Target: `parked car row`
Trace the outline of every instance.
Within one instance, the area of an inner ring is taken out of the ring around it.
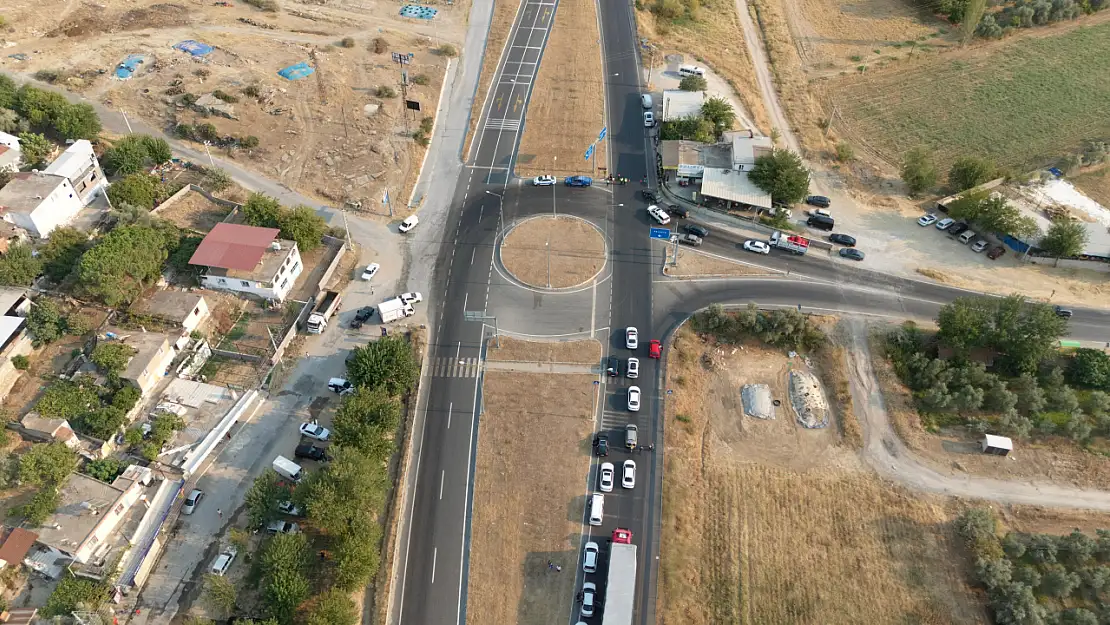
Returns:
[[[937,230],[945,232],[962,244],[968,244],[972,252],[979,253],[990,248],[986,256],[993,261],[1005,254],[1005,248],[1001,245],[996,245],[992,247],[989,241],[972,230],[967,223],[957,221],[950,217],[941,218],[932,212],[920,217],[917,222],[919,226],[926,227],[933,225]]]

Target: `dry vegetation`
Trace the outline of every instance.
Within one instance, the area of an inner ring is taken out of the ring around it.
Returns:
[[[715,352],[708,361],[702,356],[711,348],[687,329],[677,337],[668,368],[668,386],[676,390],[667,410],[661,567],[663,622],[702,623],[986,623],[986,616],[972,592],[960,581],[963,571],[962,545],[949,523],[956,510],[943,499],[912,495],[883,482],[861,467],[856,454],[838,441],[835,428],[803,431],[781,407],[776,421],[760,421],[740,414],[739,385],[749,382],[768,383],[775,398],[784,398],[787,357],[782,352],[752,345]]]
[[[738,276],[770,275],[782,273],[775,270],[752,265],[724,257],[699,252],[680,245],[678,252],[677,266],[667,265],[664,270],[665,275],[676,277]],[[665,242],[658,245],[667,247],[668,262],[674,248]]]
[[[488,339],[487,344],[486,360],[499,361],[595,364],[601,360],[601,344],[596,340],[535,342],[501,336],[499,348],[497,339]]]
[[[594,166],[608,167],[606,141],[598,142],[591,162],[584,160],[583,155],[605,124],[604,72],[601,59],[595,0],[561,0],[529,101],[527,120],[519,149],[517,174],[523,176],[550,174],[561,176],[579,174],[594,175]]]
[[[498,249],[503,266],[519,281],[535,287],[566,288],[583,284],[598,274],[605,265],[605,240],[594,226],[578,218],[562,217],[536,217],[512,228]]]
[[[594,375],[551,375],[486,372],[483,392],[485,411],[480,418],[475,480],[467,614],[475,623],[512,623],[536,625],[552,623],[552,615],[563,615],[574,594],[575,569],[581,542],[583,498],[582,484],[588,471],[595,396]],[[537,401],[520,403],[520,388],[529,388]],[[549,560],[563,567],[561,574],[547,569]],[[543,444],[525,444],[542,440]]]
[[[1070,179],[1070,182],[1090,198],[1098,202],[1105,207],[1110,207],[1110,167],[1106,166]]]

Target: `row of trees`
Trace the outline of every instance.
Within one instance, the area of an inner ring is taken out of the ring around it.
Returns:
[[[975,227],[981,233],[991,233],[1008,234],[1023,239],[1030,239],[1040,233],[1039,227],[1033,218],[1025,215],[1016,207],[1008,202],[1006,198],[998,194],[992,194],[986,191],[967,192],[947,205],[950,217],[964,221]]]
[[[697,332],[714,336],[720,341],[726,343],[738,343],[749,337],[754,337],[767,344],[790,349],[816,349],[825,342],[826,336],[807,316],[794,309],[778,309],[771,311],[762,311],[752,302],[746,309],[736,313],[725,313],[720,305],[712,305],[707,309],[694,315],[691,321],[693,329]]]
[[[35,490],[34,495],[26,502],[12,510],[14,514],[24,517],[26,522],[34,526],[42,524],[56,509],[60,501],[59,488],[76,467],[77,458],[75,453],[62,442],[35,445],[19,458],[18,477],[20,484],[32,486]]]
[[[283,206],[275,199],[260,193],[253,193],[241,209],[244,220],[248,225],[280,229],[280,237],[295,241],[302,252],[307,252],[321,245],[323,236],[328,230],[327,222],[309,206],[300,206],[290,209]]]
[[[56,135],[59,139],[96,139],[100,132],[102,123],[90,104],[71,104],[60,93],[40,89],[27,85],[17,88],[13,80],[7,76],[0,76],[0,109],[10,109],[26,120],[29,127]]]
[[[348,362],[348,377],[356,387],[355,393],[345,397],[332,422],[331,462],[292,487],[270,470],[258,478],[246,496],[246,507],[252,526],[263,526],[278,516],[278,503],[291,500],[304,511],[311,535],[278,535],[267,542],[258,561],[263,595],[268,615],[283,624],[296,620],[331,625],[353,625],[354,611],[347,598],[350,592],[369,583],[378,574],[382,518],[391,484],[388,469],[396,448],[401,417],[400,397],[411,390],[420,372],[410,344],[401,337],[385,337],[355,350]]]
[[[1110,3],[1105,0],[1017,0],[1012,5],[1004,6],[997,12],[982,14],[975,29],[975,34],[987,38],[1001,38],[1013,30],[1020,28],[1029,28],[1067,20],[1075,20],[1085,14],[1090,14],[1106,8]]]
[[[1110,619],[1110,606],[1102,599],[1110,589],[1110,532],[1098,529],[1096,539],[1076,530],[1064,536],[1010,532],[1000,538],[994,513],[984,508],[972,508],[963,512],[956,521],[956,529],[974,557],[975,580],[986,589],[995,622],[1001,625],[1096,625]]]
[[[165,139],[142,135],[131,134],[118,141],[104,152],[100,160],[103,168],[108,175],[122,175],[133,174],[170,161],[172,157],[172,149]]]

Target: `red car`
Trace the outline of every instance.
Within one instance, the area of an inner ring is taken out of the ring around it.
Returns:
[[[649,355],[651,358],[660,359],[661,357],[661,342],[658,340],[651,340],[649,346]]]
[[[630,530],[620,528],[616,528],[612,533],[612,542],[615,543],[631,544],[632,534]]]

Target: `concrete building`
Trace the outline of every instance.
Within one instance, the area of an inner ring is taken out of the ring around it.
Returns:
[[[19,355],[26,356],[33,352],[32,340],[26,330],[26,316],[30,306],[30,301],[23,290],[0,287],[0,397],[5,396],[22,373],[13,365],[12,358]]]
[[[75,219],[85,204],[66,177],[41,172],[22,172],[14,175],[13,179],[0,190],[0,218],[25,230],[31,235],[38,238],[47,238],[55,228],[66,225]]]
[[[235,291],[254,295],[268,300],[283,301],[293,287],[297,278],[303,270],[296,242],[278,239],[279,229],[220,223],[207,234],[190,260],[190,264],[203,268],[201,283],[206,288]]]
[[[659,147],[664,172],[669,178],[672,173],[679,180],[686,180],[700,185],[699,193],[703,196],[726,202],[729,207],[735,204],[742,208],[770,210],[772,206],[771,196],[751,182],[748,176],[758,157],[772,153],[773,145],[769,137],[758,137],[749,131],[725,133],[722,143],[708,144],[691,141],[661,141]]]
[[[664,90],[662,96],[661,121],[666,122],[700,115],[702,107],[707,98],[706,92],[700,91]]]
[[[725,138],[731,140],[731,157],[733,170],[746,172],[751,171],[759,157],[772,155],[774,147],[770,137],[756,136],[750,131],[726,133]]]
[[[10,531],[0,544],[0,569],[11,566],[18,567],[39,537],[36,533],[17,527]]]
[[[6,171],[17,172],[21,162],[21,146],[18,138],[7,133],[0,132],[0,171]]]
[[[39,530],[38,543],[63,558],[82,564],[105,560],[114,545],[111,539],[135,505],[144,495],[145,486],[142,479],[126,479],[122,476],[110,485],[78,472],[71,474],[59,491],[60,503],[56,511]]]
[[[45,442],[62,442],[68,447],[76,450],[80,445],[80,441],[67,420],[58,418],[45,418],[34,411],[24,416],[20,421],[20,434],[28,438]]]
[[[176,355],[175,350],[166,334],[151,332],[137,332],[110,327],[105,329],[105,336],[112,338],[99,338],[98,341],[103,340],[122,343],[130,346],[136,350],[126,367],[120,375],[120,379],[129,382],[141,390],[144,396],[153,390],[155,386],[167,373]]]
[[[135,314],[147,316],[169,323],[181,330],[181,334],[174,342],[175,348],[180,349],[188,342],[190,334],[204,323],[210,316],[210,310],[203,296],[195,292],[172,290],[161,290],[141,299],[132,305],[130,311]]]
[[[103,172],[100,167],[91,144],[88,140],[77,140],[72,144],[55,160],[45,169],[44,173],[63,177],[67,179],[80,198],[83,205],[87,205],[95,199],[107,186],[107,182]]]

